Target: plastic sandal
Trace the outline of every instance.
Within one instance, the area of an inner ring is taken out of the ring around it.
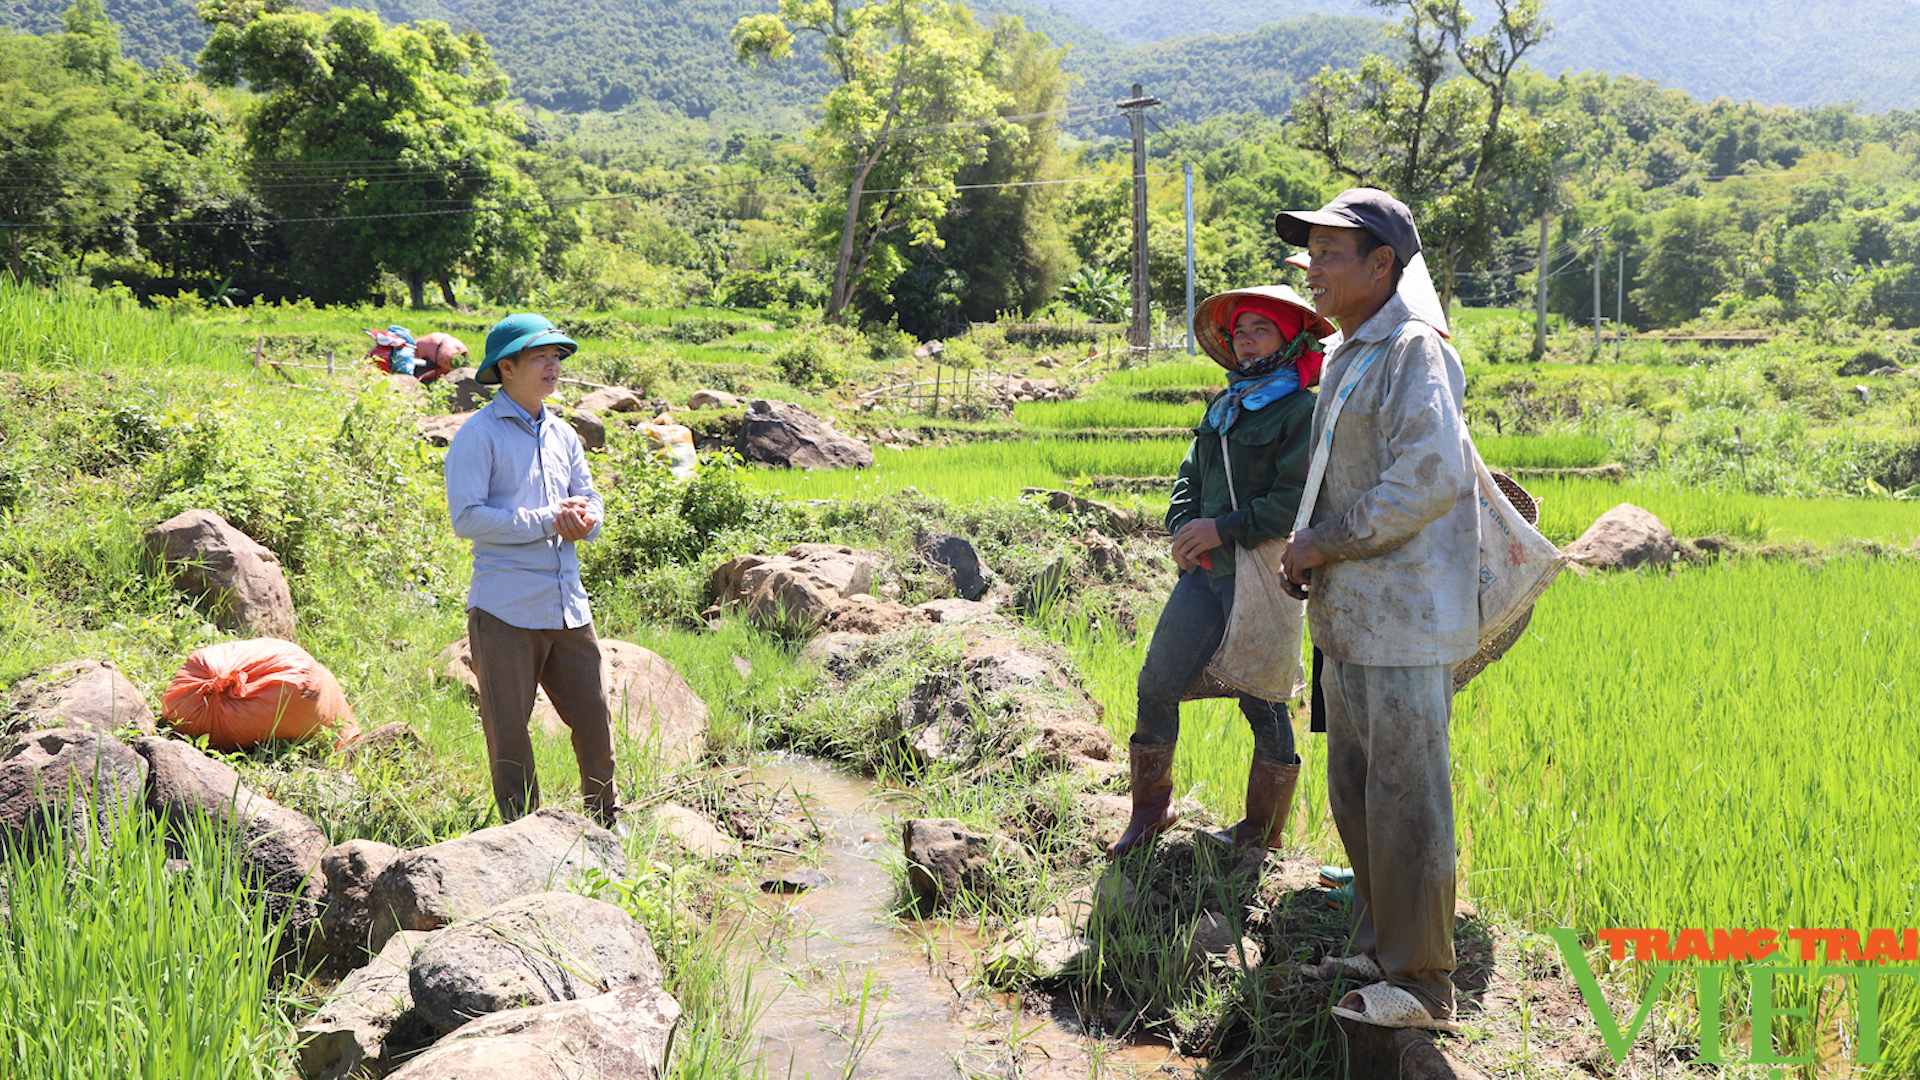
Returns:
[[[1331,1008],[1333,1015],[1379,1027],[1392,1028],[1416,1028],[1454,1032],[1460,1029],[1452,1020],[1433,1017],[1411,993],[1386,981],[1380,981],[1351,992],[1342,998],[1343,1003],[1358,994],[1363,1004],[1363,1011],[1350,1009],[1337,1005]]]
[[[1354,881],[1354,871],[1350,868],[1324,865],[1318,868],[1318,882],[1323,887],[1331,889],[1350,884]]]
[[[1352,906],[1354,898],[1354,890],[1353,885],[1349,883],[1330,890],[1322,900],[1327,906],[1338,909],[1346,909]]]

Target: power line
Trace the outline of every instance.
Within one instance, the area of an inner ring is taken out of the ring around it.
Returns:
[[[0,229],[225,228],[403,219],[515,210],[524,210],[637,199],[648,200],[670,195],[736,185],[728,184],[637,193],[625,193],[547,200],[537,206],[500,204],[487,206],[355,215],[335,215],[292,218],[239,218],[216,221],[16,223],[0,223]],[[1115,182],[1132,179],[1129,175],[1095,176],[1034,181],[893,188],[864,189],[866,194],[877,194],[1022,188],[1093,182]],[[819,198],[819,193],[789,192],[766,192],[753,195],[757,198]],[[1173,176],[1174,172],[1156,172],[1148,176]]]

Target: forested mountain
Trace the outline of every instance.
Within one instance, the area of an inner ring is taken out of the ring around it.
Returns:
[[[739,17],[773,9],[773,0],[379,0],[337,5],[374,9],[388,22],[439,19],[459,30],[478,30],[488,39],[497,62],[513,78],[515,94],[543,107],[559,110],[618,110],[637,103],[657,103],[661,112],[756,129],[798,130],[809,122],[808,110],[826,94],[828,77],[813,41],[798,41],[794,57],[767,71],[754,71],[734,62],[728,35]],[[170,58],[189,64],[208,38],[208,29],[197,17],[195,0],[104,0],[105,13],[120,26],[124,54],[152,69]],[[1114,40],[1072,17],[1022,0],[979,0],[969,5],[983,21],[998,13],[1018,15],[1057,44],[1070,45],[1078,58],[1109,55],[1118,48]],[[68,0],[0,0],[0,23],[31,34],[57,31]],[[301,6],[324,10],[324,0],[300,0]]]
[[[1084,78],[1075,100],[1091,102],[1124,98],[1135,81],[1166,103],[1168,116],[1162,122],[1197,121],[1216,114],[1254,112],[1277,118],[1285,118],[1295,96],[1323,66],[1354,67],[1369,53],[1392,50],[1388,24],[1376,19],[1320,16],[1277,23],[1244,32],[1172,38],[1132,49],[1083,58],[1070,54],[1066,66]]]
[[[721,129],[800,130],[830,84],[811,41],[800,41],[792,59],[758,72],[733,62],[727,36],[739,17],[772,9],[772,0],[361,0],[392,23],[430,17],[485,34],[518,95],[543,108],[571,111],[634,109],[669,120],[684,117]],[[1593,69],[1648,78],[1696,95],[1808,106],[1852,100],[1871,110],[1920,106],[1920,2],[1906,0],[1552,0],[1547,11],[1557,30],[1530,60],[1547,73]],[[1325,63],[1348,66],[1377,42],[1383,13],[1360,0],[978,0],[970,5],[983,22],[997,13],[1015,14],[1070,50],[1065,67],[1083,77],[1075,101],[1111,100],[1137,80],[1166,100],[1180,119],[1248,108],[1283,116],[1301,82]],[[106,0],[106,12],[119,24],[125,55],[152,68],[168,58],[190,62],[208,35],[191,0]],[[0,0],[0,22],[34,34],[54,30],[69,0]]]
[[[1920,106],[1920,3],[1904,0],[1548,0],[1547,15],[1557,29],[1530,62],[1547,72],[1597,70],[1648,78],[1704,99],[1719,97],[1809,107],[1852,100],[1873,111]],[[1235,32],[1313,11],[1334,14],[1382,14],[1360,0],[1046,0],[1051,6],[1088,22],[1132,46],[1203,32]],[[1482,17],[1491,6],[1482,0],[1470,0],[1468,8]]]

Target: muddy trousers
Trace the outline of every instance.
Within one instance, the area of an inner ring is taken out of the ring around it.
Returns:
[[[591,817],[610,828],[617,814],[610,714],[602,681],[601,655],[593,624],[566,630],[537,630],[514,627],[475,607],[468,610],[468,627],[473,667],[479,686],[480,711],[495,798],[503,819],[510,821],[540,807],[540,794],[529,724],[537,688],[544,688],[561,720],[568,726],[580,773],[582,793]]]
[[[1233,602],[1234,576],[1214,578],[1204,569],[1193,569],[1180,576],[1159,618],[1137,684],[1138,704],[1134,742],[1157,745],[1177,742],[1180,728],[1180,703],[1185,691],[1201,676],[1224,637]],[[1287,705],[1244,694],[1237,699],[1253,735],[1254,755],[1286,765],[1297,761]]]
[[[1318,676],[1327,714],[1329,807],[1354,871],[1352,926],[1357,951],[1373,956],[1391,983],[1415,995],[1433,1016],[1450,1016],[1453,1007],[1455,840],[1449,762],[1448,725],[1452,700],[1452,665],[1380,667],[1351,664],[1325,657]]]

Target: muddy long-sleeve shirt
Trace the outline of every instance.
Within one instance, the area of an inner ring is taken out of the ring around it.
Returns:
[[[1432,327],[1414,319],[1397,293],[1329,358],[1314,418],[1312,446],[1320,446],[1334,393],[1360,359],[1391,337],[1392,341],[1361,378],[1346,402],[1334,432],[1328,462],[1310,525],[1327,564],[1312,571],[1308,611],[1313,643],[1329,655],[1347,663],[1388,667],[1457,663],[1478,649],[1479,524],[1474,451],[1463,419],[1464,375],[1459,358]]]
[[[489,404],[462,426],[449,447],[444,466],[447,501],[455,535],[473,542],[474,566],[467,607],[481,609],[511,626],[527,629],[572,629],[591,622],[588,598],[581,581],[575,543],[560,539],[555,523],[561,499],[584,495],[596,524],[587,539],[597,538],[603,511],[600,495],[593,488],[581,441],[571,428],[551,412],[533,418],[500,390]]]

